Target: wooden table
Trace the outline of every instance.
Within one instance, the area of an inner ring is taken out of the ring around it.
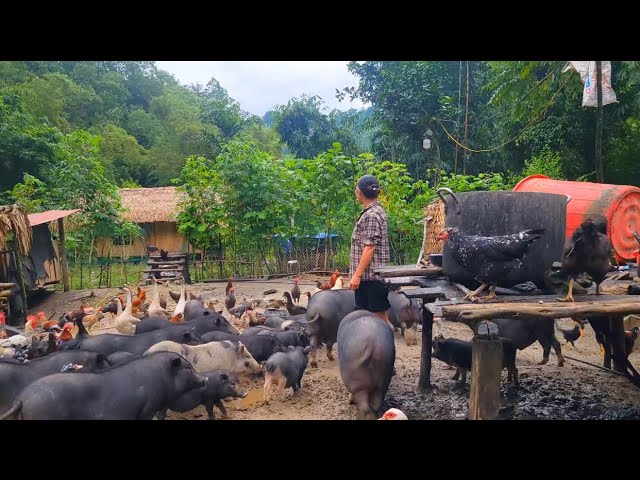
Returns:
[[[432,335],[433,315],[425,306],[438,299],[446,298],[445,292],[440,286],[426,287],[429,278],[433,279],[441,277],[442,269],[438,267],[431,267],[417,268],[413,265],[405,266],[383,267],[373,268],[374,273],[382,277],[386,284],[393,288],[414,285],[423,287],[409,290],[401,291],[408,299],[422,299],[423,303],[422,308],[423,318],[420,372],[418,384],[419,388],[427,390],[433,388],[430,381],[431,367]]]
[[[406,286],[418,286],[423,287],[400,292],[411,298],[423,298],[423,316],[422,343],[419,388],[430,389],[433,317],[466,323],[474,332],[474,351],[477,344],[483,343],[483,348],[491,349],[491,336],[477,333],[480,322],[494,318],[530,318],[543,319],[569,317],[610,317],[611,343],[614,351],[613,360],[615,370],[624,373],[638,385],[638,374],[629,363],[624,353],[624,336],[623,315],[640,314],[640,296],[620,295],[603,295],[597,297],[593,295],[575,296],[575,303],[558,302],[555,295],[512,295],[517,292],[510,291],[508,296],[502,295],[497,299],[481,304],[474,304],[462,299],[463,293],[458,289],[448,285],[448,280],[442,276],[442,269],[437,267],[417,268],[413,265],[396,267],[386,267],[373,269],[391,289]],[[496,372],[492,372],[490,376],[498,378],[498,388],[488,395],[485,388],[479,388],[477,378],[471,390],[470,418],[489,418],[481,413],[493,409],[491,416],[496,417],[499,404],[499,372],[502,368],[501,353],[493,352],[493,356],[500,359],[495,364]],[[492,370],[486,365],[480,366],[484,357],[477,351],[478,365],[473,372]],[[497,391],[498,399],[493,398]]]

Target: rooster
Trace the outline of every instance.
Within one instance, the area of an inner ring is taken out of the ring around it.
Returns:
[[[294,285],[291,291],[291,295],[295,303],[299,303],[301,295],[301,292],[298,283],[299,279],[297,276],[294,280]]]
[[[478,300],[477,296],[489,285],[491,294],[483,299],[488,300],[496,297],[495,291],[498,282],[504,278],[509,272],[519,267],[522,263],[522,259],[532,243],[542,237],[546,229],[535,229],[525,230],[515,234],[499,236],[490,236],[464,235],[456,228],[446,228],[437,235],[437,239],[446,242],[452,255],[456,262],[474,275],[476,280],[482,285],[476,290],[467,294],[463,299]]]
[[[335,285],[337,280],[340,276],[340,272],[336,269],[330,278],[328,283],[321,284],[317,283],[319,288],[322,290],[327,290],[332,289]]]
[[[231,288],[233,288],[233,282],[234,278],[235,277],[231,276],[228,278],[228,282],[226,286],[225,291],[226,295],[228,295]]]
[[[567,297],[556,299],[565,302],[574,302],[573,291],[574,282],[580,274],[587,273],[596,284],[596,295],[600,295],[600,285],[612,267],[610,261],[610,256],[612,249],[611,243],[607,236],[607,220],[603,217],[598,217],[594,219],[589,218],[578,227],[567,241],[561,259],[561,272],[570,277]]]
[[[168,261],[169,252],[162,249],[160,249],[160,257],[162,261]]]
[[[229,311],[234,308],[236,301],[234,293],[235,289],[232,286],[229,290],[225,299],[225,306],[227,309]]]

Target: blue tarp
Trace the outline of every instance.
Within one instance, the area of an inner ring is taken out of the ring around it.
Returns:
[[[308,235],[304,236],[303,238],[321,239],[325,239],[328,235],[324,232],[321,232],[314,236]],[[331,233],[331,238],[335,238],[340,236],[339,235],[335,233]],[[274,238],[281,237],[279,236],[281,235],[277,234],[272,237]],[[297,233],[290,238],[296,238],[298,237]]]

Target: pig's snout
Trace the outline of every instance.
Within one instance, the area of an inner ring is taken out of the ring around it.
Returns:
[[[245,398],[249,395],[248,394],[247,392],[237,391],[236,394],[239,398]]]

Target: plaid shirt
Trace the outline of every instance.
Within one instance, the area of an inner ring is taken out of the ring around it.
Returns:
[[[350,260],[350,276],[353,276],[357,268],[366,245],[376,245],[371,262],[364,271],[360,280],[378,280],[371,267],[385,266],[389,265],[390,260],[389,245],[387,227],[387,217],[385,212],[381,205],[375,201],[362,212],[354,228],[351,239]]]

